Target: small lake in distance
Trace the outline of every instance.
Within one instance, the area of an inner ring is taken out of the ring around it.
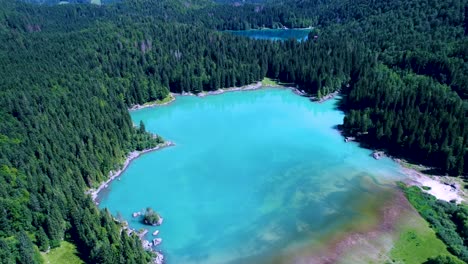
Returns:
[[[224,31],[236,35],[243,36],[255,39],[268,40],[280,40],[282,41],[290,39],[295,39],[299,41],[304,41],[308,39],[308,34],[312,31],[308,27],[303,29],[254,29],[250,30],[228,31]]]

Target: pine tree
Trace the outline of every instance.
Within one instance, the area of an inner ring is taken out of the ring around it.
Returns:
[[[139,127],[139,131],[141,134],[145,134],[146,133],[146,129],[143,121],[141,120],[140,119]]]
[[[19,253],[18,257],[17,262],[21,264],[27,264],[36,263],[35,260],[35,254],[32,241],[24,231],[21,231],[18,235],[18,247]]]
[[[41,227],[40,227],[36,237],[37,243],[40,250],[44,252],[48,250],[50,248],[49,244],[49,240],[43,228]]]

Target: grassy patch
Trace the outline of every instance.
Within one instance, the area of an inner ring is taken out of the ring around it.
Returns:
[[[438,200],[433,196],[423,192],[419,187],[414,186],[408,187],[403,184],[399,184],[411,204],[430,225],[437,235],[437,236],[447,247],[448,251],[462,260],[468,263],[468,247],[464,244],[464,240],[468,238],[467,228],[468,218],[468,207],[465,205],[458,205],[454,203],[449,203],[444,201]],[[440,254],[444,252],[439,252]]]
[[[175,98],[173,96],[170,92],[166,97],[161,100],[157,100],[158,105],[159,104],[162,104],[170,102]]]
[[[427,186],[422,186],[422,189],[427,191],[432,189],[430,188],[432,187]]]
[[[447,255],[451,255],[447,250],[445,244],[439,239],[437,237],[435,233],[429,226],[427,222],[419,216],[417,215],[411,218],[411,222],[402,226],[399,236],[396,241],[393,248],[390,253],[390,256],[394,263],[419,264],[425,262],[428,258],[437,256],[442,254]]]
[[[42,256],[45,264],[81,264],[85,263],[77,256],[77,251],[75,245],[72,244],[66,241],[62,241],[61,246],[57,248],[51,249],[49,253],[41,253]]]
[[[262,85],[265,86],[278,86],[278,82],[270,78],[266,77],[262,80]]]
[[[158,100],[145,103],[144,106],[151,105],[156,105],[154,104],[158,105],[165,104],[170,102],[175,99],[174,98],[172,94],[170,92],[166,97],[161,100]]]

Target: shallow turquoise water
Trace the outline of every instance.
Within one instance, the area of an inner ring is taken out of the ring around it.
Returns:
[[[257,30],[256,28],[252,30],[228,31],[226,31],[230,33],[236,35],[248,37],[255,39],[281,40],[296,39],[302,41],[307,40],[309,32],[312,30],[308,29],[261,29]]]
[[[133,162],[118,181],[114,181],[101,198],[101,207],[107,207],[115,214],[120,214],[136,229],[144,227],[131,217],[132,212],[151,206],[164,217],[163,225],[149,230],[159,229],[164,242],[157,248],[164,252],[169,263],[257,263],[274,255],[287,254],[319,241],[363,215],[358,207],[366,199],[379,195],[362,183],[369,179],[380,185],[402,178],[397,165],[389,159],[375,160],[370,156],[371,151],[360,148],[354,143],[345,143],[335,126],[342,123],[343,113],[335,109],[336,101],[332,100],[322,104],[312,103],[306,98],[295,95],[290,90],[269,88],[250,92],[235,92],[201,98],[195,97],[179,97],[169,106],[143,109],[131,113],[134,122],[144,121],[147,129],[175,142],[177,146],[144,155]]]

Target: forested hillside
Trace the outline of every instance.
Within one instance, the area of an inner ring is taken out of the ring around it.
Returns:
[[[468,141],[467,107],[468,45],[468,8],[466,0],[426,1],[337,1],[294,1],[232,5],[224,5],[201,0],[185,1],[127,1],[107,6],[83,5],[39,6],[7,0],[0,0],[0,177],[0,263],[35,263],[39,261],[38,251],[59,245],[61,239],[67,239],[77,245],[83,259],[89,263],[146,263],[151,256],[143,250],[138,238],[127,236],[107,212],[99,212],[85,191],[103,181],[128,152],[156,145],[160,140],[133,127],[127,109],[131,105],[163,99],[171,92],[198,92],[248,84],[268,77],[295,84],[311,95],[324,95],[341,88],[344,96],[342,108],[347,112],[344,127],[345,133],[359,135],[361,141],[457,175],[468,173],[467,147]],[[257,41],[231,35],[214,30],[264,27],[293,27],[316,26],[307,42],[286,41],[282,42]]]
[[[126,154],[139,146],[152,146],[158,142],[149,135],[141,134],[132,127],[124,102],[116,89],[111,89],[112,80],[81,64],[92,54],[75,46],[85,45],[86,34],[62,35],[57,33],[47,34],[19,30],[3,19],[3,29],[1,49],[1,81],[0,164],[0,180],[1,184],[0,205],[2,212],[0,219],[0,258],[2,263],[37,263],[38,255],[31,241],[44,251],[51,247],[58,247],[63,238],[75,242],[84,260],[90,263],[99,263],[123,260],[128,263],[143,263],[149,261],[150,256],[143,251],[139,239],[119,232],[120,227],[107,212],[99,212],[89,197],[85,197],[84,190],[103,180]],[[64,38],[70,41],[63,43]]]
[[[375,2],[367,8],[356,10],[350,15],[350,9],[343,7],[333,11],[337,14],[344,13],[339,18],[349,22],[338,26],[345,39],[355,39],[365,42],[381,63],[388,67],[360,68],[357,80],[348,91],[344,104],[346,109],[352,110],[345,120],[345,131],[354,134],[360,133],[362,141],[375,147],[382,147],[397,155],[440,168],[454,175],[459,175],[468,172],[467,143],[467,105],[468,73],[467,40],[468,26],[467,22],[468,6],[467,1],[424,1],[401,1]]]

